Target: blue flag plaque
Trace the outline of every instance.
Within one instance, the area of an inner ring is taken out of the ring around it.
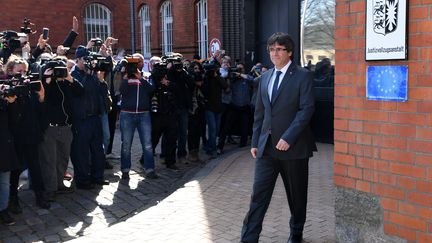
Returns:
[[[368,66],[367,68],[366,95],[369,100],[397,101],[402,102],[407,101],[408,87],[408,66]]]

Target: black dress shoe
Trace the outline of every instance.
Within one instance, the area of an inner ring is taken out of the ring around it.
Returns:
[[[108,185],[111,183],[107,180],[100,179],[102,180],[97,180],[93,181],[93,184],[98,185]]]
[[[179,171],[179,168],[174,164],[170,164],[166,165],[166,168],[170,169],[174,171]]]
[[[303,241],[303,239],[302,234],[290,234],[288,241],[288,243],[302,243]]]
[[[122,172],[122,173],[121,179],[124,180],[129,180],[130,178],[129,173],[127,172]]]

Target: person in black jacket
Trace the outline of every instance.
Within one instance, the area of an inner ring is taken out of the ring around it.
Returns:
[[[183,64],[181,63],[182,55],[178,53],[174,53],[172,57],[173,61],[168,62],[167,69],[168,67],[168,72],[167,76],[170,81],[175,84],[179,93],[183,94],[176,97],[178,112],[178,129],[177,152],[177,156],[180,162],[187,163],[186,158],[187,153],[186,148],[187,140],[188,124],[188,120],[189,110],[192,106],[192,102],[193,82],[189,76],[186,70],[183,69]]]
[[[167,70],[162,66],[156,65],[152,73],[151,78],[155,82],[156,88],[152,100],[152,112],[151,116],[152,122],[152,138],[153,150],[155,149],[162,135],[163,135],[162,143],[166,142],[164,147],[165,163],[167,168],[175,170],[179,168],[175,165],[176,161],[176,145],[178,133],[178,118],[179,114],[178,103],[178,97],[181,93],[178,89],[177,83],[173,82],[166,77]]]
[[[204,81],[203,87],[204,95],[206,98],[205,112],[206,120],[208,127],[208,132],[209,136],[206,148],[205,149],[208,155],[209,155],[213,158],[217,157],[216,144],[216,140],[217,134],[220,128],[221,115],[223,110],[222,97],[222,90],[228,87],[226,80],[220,77],[215,64],[205,64],[204,67],[206,71]]]
[[[10,182],[10,171],[18,168],[18,160],[15,151],[13,139],[9,126],[9,119],[8,108],[10,104],[14,103],[17,97],[15,96],[5,96],[1,93],[8,87],[0,84],[0,152],[2,156],[0,156],[0,221],[7,225],[11,225],[16,224],[14,220],[10,215],[7,209],[8,205],[9,198]]]
[[[50,208],[50,203],[46,200],[45,195],[40,165],[38,157],[38,146],[42,139],[42,131],[40,121],[40,117],[42,110],[42,104],[44,101],[44,88],[40,84],[40,91],[27,90],[17,93],[17,100],[9,106],[11,114],[11,129],[19,162],[22,166],[20,169],[11,171],[10,184],[10,192],[9,209],[14,213],[21,213],[22,210],[19,204],[18,191],[19,176],[24,170],[27,164],[30,175],[32,188],[35,193],[36,203],[39,207],[46,209]],[[28,68],[28,63],[24,60],[15,56],[11,56],[6,66],[6,72],[10,75],[15,75],[17,74],[26,75]]]
[[[43,82],[45,93],[44,111],[45,113],[43,125],[44,133],[43,140],[39,147],[39,152],[41,167],[44,172],[43,180],[47,194],[48,200],[53,200],[56,192],[71,192],[72,188],[66,187],[63,182],[63,176],[66,171],[70,154],[70,148],[72,140],[72,132],[71,127],[73,118],[72,109],[72,98],[84,95],[84,89],[81,83],[73,79],[68,69],[67,72],[68,76],[64,78],[58,78],[53,75],[53,69],[47,65],[42,67],[42,73],[44,73]],[[62,64],[65,69],[66,67],[67,58],[58,57],[52,60],[59,64]]]
[[[103,149],[102,134],[102,125],[100,117],[104,108],[105,98],[104,94],[107,94],[107,85],[103,78],[104,74],[101,72],[96,72],[91,64],[86,59],[90,54],[88,49],[94,45],[90,40],[87,47],[79,46],[76,51],[77,64],[72,72],[72,77],[82,84],[85,93],[81,96],[73,98],[72,107],[73,118],[72,125],[73,137],[71,149],[71,160],[74,167],[74,174],[75,184],[77,188],[87,190],[93,189],[95,185],[108,185],[110,181],[104,180],[104,176],[105,158]]]

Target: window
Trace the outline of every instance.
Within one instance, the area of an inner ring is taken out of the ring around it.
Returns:
[[[196,3],[197,9],[197,18],[198,40],[198,49],[200,57],[204,59],[207,58],[208,54],[208,23],[207,0],[201,0]]]
[[[139,15],[141,39],[141,46],[142,52],[145,58],[150,58],[151,56],[151,46],[150,37],[151,29],[150,20],[149,7],[148,5],[144,5],[140,10]]]
[[[302,65],[306,65],[309,60],[311,60],[313,66],[314,64],[326,57],[330,57],[334,66],[334,56],[335,52],[334,45],[335,40],[334,36],[335,22],[335,10],[336,0],[301,0],[301,50],[301,59]],[[308,59],[307,55],[312,55],[314,59]]]
[[[98,37],[104,40],[111,35],[111,11],[104,5],[95,3],[89,5],[85,8],[84,17],[84,26],[85,40],[88,42],[92,38]]]
[[[172,47],[173,43],[172,34],[173,25],[172,8],[171,1],[165,1],[162,5],[160,10],[161,24],[161,30],[162,40],[161,44],[162,54],[164,55],[169,52],[172,52]]]

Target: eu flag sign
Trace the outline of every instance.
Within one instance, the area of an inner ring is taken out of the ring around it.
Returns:
[[[366,89],[366,95],[369,100],[398,101],[401,102],[407,101],[408,77],[408,66],[368,66],[366,76],[367,76]]]

